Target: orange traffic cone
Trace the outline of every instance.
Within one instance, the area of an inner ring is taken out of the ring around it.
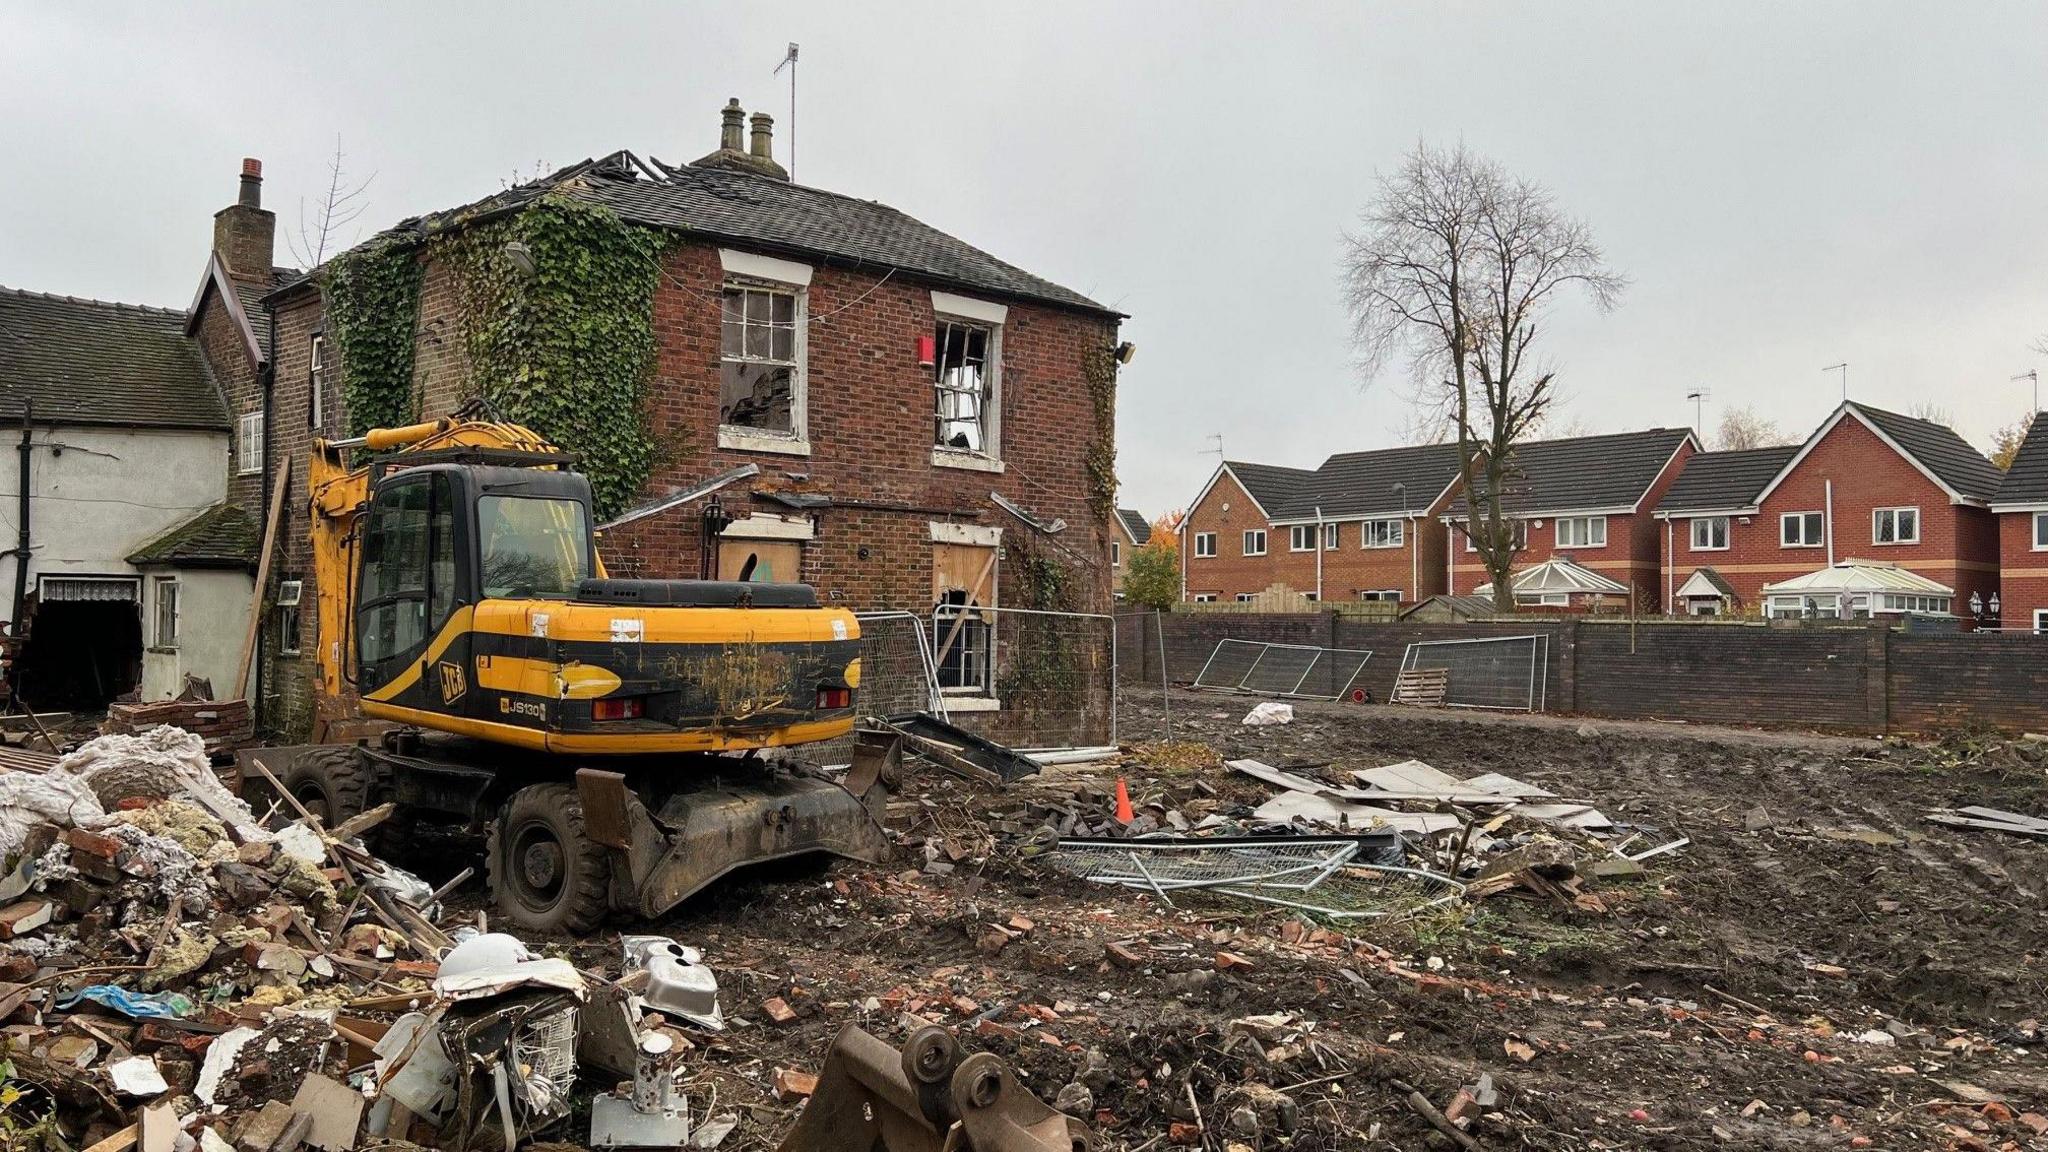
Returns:
[[[1128,824],[1134,819],[1134,812],[1125,781],[1122,777],[1117,779],[1115,792],[1116,806],[1116,819],[1119,823]]]

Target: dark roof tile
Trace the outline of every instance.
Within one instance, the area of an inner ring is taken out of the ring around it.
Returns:
[[[1989,501],[1999,490],[2003,476],[1993,464],[1952,429],[1944,425],[1851,402],[1851,406],[1949,487],[1970,499]]]
[[[178,310],[106,302],[0,288],[0,418],[17,418],[23,401],[31,402],[36,420],[57,422],[226,429],[228,421],[221,396],[204,365],[197,344],[185,335],[186,313]]]
[[[1502,509],[1515,513],[1552,513],[1586,509],[1633,506],[1640,501],[1677,450],[1693,435],[1685,428],[1654,428],[1646,431],[1531,442],[1517,446],[1513,452]],[[1460,495],[1450,511],[1462,515],[1466,504]]]
[[[1688,459],[1681,473],[1659,504],[1658,512],[1722,510],[1752,506],[1763,489],[1799,451],[1797,444],[1753,449],[1698,453]]]
[[[1455,444],[1439,444],[1335,454],[1314,470],[1237,462],[1228,465],[1273,520],[1310,520],[1320,513],[1325,520],[1397,515],[1406,512],[1423,512],[1456,479],[1459,454]]]
[[[1140,547],[1149,541],[1151,533],[1151,524],[1137,509],[1119,508],[1117,514],[1126,532]]]
[[[137,565],[162,564],[177,567],[239,567],[255,565],[259,546],[257,522],[250,513],[236,505],[221,502],[160,534],[128,557],[129,563]]]
[[[2048,413],[2038,413],[2031,421],[2025,437],[2010,467],[2004,474],[1995,497],[1997,503],[2035,503],[2048,502],[2048,418]]]

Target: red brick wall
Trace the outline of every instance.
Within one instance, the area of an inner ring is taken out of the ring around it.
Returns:
[[[1239,594],[1256,594],[1277,583],[1299,592],[1316,592],[1318,550],[1292,551],[1290,525],[1270,525],[1247,493],[1226,472],[1190,512],[1180,546],[1185,550],[1188,595],[1211,594],[1226,602]],[[1338,521],[1339,547],[1320,550],[1322,599],[1329,601],[1356,601],[1360,592],[1397,589],[1406,603],[1444,591],[1445,527],[1433,516],[1440,508],[1416,509],[1414,519],[1404,521],[1403,545],[1397,548],[1363,548],[1360,521]],[[1243,556],[1243,531],[1262,527],[1268,532],[1268,548],[1264,557]],[[1193,552],[1193,533],[1214,531],[1218,538],[1218,556],[1197,559]]]
[[[223,390],[230,423],[230,460],[228,466],[227,500],[249,510],[260,520],[265,511],[262,501],[262,474],[240,474],[238,422],[242,415],[262,409],[262,398],[257,366],[250,359],[245,338],[216,289],[209,287],[202,297],[195,337],[215,378]],[[259,341],[265,337],[261,326],[257,332]]]
[[[1690,547],[1690,521],[1673,520],[1672,587],[1680,586],[1697,567],[1713,566],[1736,591],[1740,608],[1761,612],[1761,587],[1819,569],[1828,563],[1827,547],[1783,547],[1780,541],[1780,516],[1789,512],[1827,510],[1831,481],[1835,560],[1855,559],[1894,563],[1956,589],[1956,614],[1968,616],[1967,601],[1973,591],[1987,598],[1999,588],[1997,528],[1988,510],[1951,504],[1948,495],[1853,416],[1836,424],[1745,524],[1740,517],[1731,518],[1728,550],[1695,552]],[[1877,507],[1918,506],[1921,524],[1919,544],[1873,544],[1872,513]]]
[[[1997,515],[2000,543],[2001,570],[2000,574],[2001,618],[2004,627],[2011,629],[2029,629],[2033,627],[2035,611],[2048,608],[2048,551],[2036,551],[2033,546],[2033,512],[2008,512]]]

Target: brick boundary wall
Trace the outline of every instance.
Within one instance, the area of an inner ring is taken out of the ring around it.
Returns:
[[[1806,626],[1526,619],[1468,624],[1378,624],[1316,613],[1259,616],[1127,613],[1118,616],[1119,676],[1127,684],[1159,684],[1161,629],[1168,675],[1177,683],[1192,681],[1220,638],[1370,649],[1374,654],[1359,682],[1378,700],[1385,700],[1408,642],[1543,633],[1551,635],[1546,710],[1603,718],[1676,720],[1869,734],[1924,732],[1971,723],[2021,731],[2048,731],[2048,636],[2019,633],[1932,634],[1899,632],[1884,626]]]

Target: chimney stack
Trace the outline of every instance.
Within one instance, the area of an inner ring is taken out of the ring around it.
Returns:
[[[268,288],[272,282],[275,232],[275,214],[261,207],[262,164],[257,158],[244,158],[242,166],[237,201],[215,213],[213,250],[221,259],[233,279]]]
[[[751,147],[745,139],[748,116],[737,98],[731,98],[721,110],[720,148],[692,162],[694,167],[739,171],[788,182],[789,172],[774,160],[772,153],[773,119],[769,114],[757,112],[751,116]]]

